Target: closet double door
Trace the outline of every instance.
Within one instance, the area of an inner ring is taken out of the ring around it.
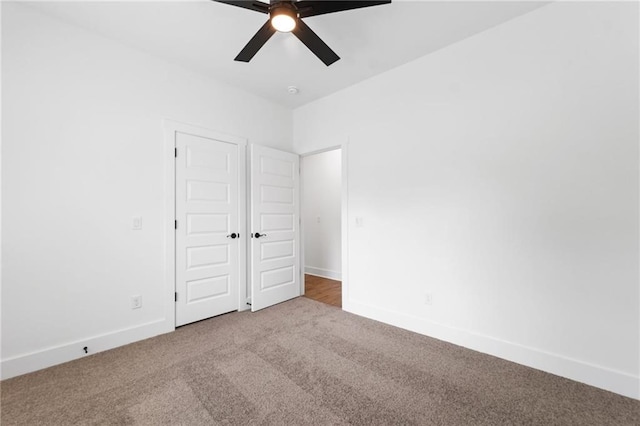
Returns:
[[[176,327],[232,311],[248,309],[258,310],[300,295],[299,242],[299,157],[294,154],[252,144],[247,157],[244,140],[200,130],[174,131],[175,151],[175,300]]]

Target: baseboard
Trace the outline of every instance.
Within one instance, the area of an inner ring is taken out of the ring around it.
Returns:
[[[452,327],[402,313],[383,309],[352,301],[345,301],[342,309],[348,312],[428,336],[543,371],[635,399],[640,399],[640,378],[626,373],[587,363],[574,359],[528,347],[465,330]]]
[[[341,281],[343,275],[338,271],[334,271],[326,269],[307,266],[305,266],[305,274],[307,274],[321,277]]]
[[[105,334],[88,338],[30,353],[2,360],[0,372],[2,380],[28,373],[63,363],[124,345],[169,332],[174,330],[173,321],[159,320]],[[86,345],[89,352],[85,354],[83,349]]]

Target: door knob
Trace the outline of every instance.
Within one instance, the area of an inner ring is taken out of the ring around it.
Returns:
[[[236,239],[234,238],[239,238],[240,236],[240,234],[238,233],[232,233],[228,235],[227,234],[227,238]]]
[[[257,231],[254,235],[254,238],[266,237],[268,235],[266,234],[261,234],[258,232]]]

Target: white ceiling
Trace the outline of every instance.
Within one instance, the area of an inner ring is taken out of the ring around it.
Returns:
[[[392,4],[306,18],[305,22],[342,58],[328,68],[291,34],[276,33],[248,64],[232,60],[266,20],[268,15],[208,0],[182,1],[71,2],[36,2],[28,5],[47,14],[98,33],[192,70],[226,82],[290,108],[295,108],[420,57],[537,8],[547,3],[519,1],[514,2],[408,1],[393,0]],[[293,85],[301,91],[296,95],[290,95],[286,88]]]

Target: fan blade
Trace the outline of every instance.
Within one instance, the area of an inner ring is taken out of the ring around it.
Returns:
[[[239,7],[263,13],[269,13],[269,5],[258,1],[253,1],[249,0],[245,1],[239,0],[212,0],[214,1]]]
[[[298,18],[296,28],[291,32],[301,41],[324,63],[328,66],[340,59],[338,55],[321,40],[302,20]]]
[[[249,62],[253,57],[260,49],[271,37],[276,31],[271,24],[269,19],[258,31],[236,57],[234,61]]]
[[[391,3],[391,0],[372,1],[365,1],[315,0],[302,0],[294,3],[298,11],[300,18],[308,17],[354,9],[386,4]]]

